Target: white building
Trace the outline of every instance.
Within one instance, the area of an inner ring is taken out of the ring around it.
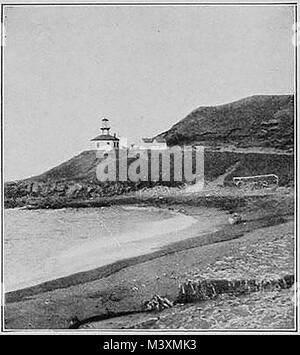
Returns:
[[[122,149],[127,149],[128,147],[128,141],[127,137],[119,137],[119,148]]]
[[[109,120],[105,118],[102,121],[101,134],[92,139],[91,140],[91,149],[96,150],[107,150],[118,149],[119,147],[119,138],[116,137],[116,134],[112,135],[110,135],[109,130],[110,132],[110,127]]]
[[[142,149],[156,149],[158,150],[167,149],[167,144],[165,139],[160,137],[156,137],[158,138],[142,138],[142,143],[140,147]]]

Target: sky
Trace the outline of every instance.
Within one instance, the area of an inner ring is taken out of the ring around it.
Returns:
[[[294,94],[294,60],[293,31],[294,11],[292,6],[252,6],[49,6],[6,6],[4,12],[5,35],[3,80],[4,172],[4,180],[15,180],[39,174],[90,147],[89,140],[99,134],[100,122],[104,116],[111,121],[112,131],[134,143],[142,137],[152,136],[166,130],[199,106],[218,105],[256,94]]]

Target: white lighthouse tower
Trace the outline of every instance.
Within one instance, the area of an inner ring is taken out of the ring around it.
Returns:
[[[116,137],[116,134],[112,135],[110,135],[110,123],[108,119],[104,118],[101,121],[101,126],[100,131],[101,129],[101,134],[92,139],[91,140],[91,149],[96,150],[105,150],[118,149],[119,147],[119,138]]]

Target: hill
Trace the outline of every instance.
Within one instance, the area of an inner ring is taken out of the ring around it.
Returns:
[[[233,170],[234,176],[243,176],[276,173],[279,177],[280,185],[285,185],[291,183],[294,177],[293,171],[294,163],[294,156],[290,154],[247,153],[243,153],[226,151],[214,151],[207,148],[204,154],[204,172],[206,181],[212,181],[216,179],[237,163],[240,162]],[[95,150],[85,151],[65,162],[64,162],[40,175],[24,180],[24,182],[31,183],[51,183],[70,182],[99,184],[96,177],[96,170],[97,164],[101,161],[97,158]],[[129,165],[135,159],[128,158],[127,164]],[[226,180],[232,179],[232,174],[229,174]],[[149,180],[151,175],[151,168],[149,165]]]
[[[199,107],[173,126],[167,131],[160,134],[156,137],[164,137],[169,145],[177,145],[198,143],[212,146],[223,145],[234,145],[238,147],[268,147],[287,150],[292,150],[294,142],[294,95],[256,95],[228,104],[212,107]]]
[[[76,180],[92,181],[96,179],[96,170],[97,164],[101,161],[97,158],[95,150],[89,150],[87,151],[82,151],[79,155],[75,156],[70,159],[47,171],[42,174],[26,179],[28,181],[34,181],[39,182],[71,180],[78,181]]]
[[[244,176],[266,174],[278,174],[280,185],[294,185],[294,155],[284,153],[293,150],[294,124],[294,97],[290,95],[281,96],[254,96],[230,104],[213,107],[200,107],[176,124],[168,131],[161,134],[167,141],[169,145],[180,145],[198,143],[213,147],[224,145],[233,145],[241,147],[255,147],[280,149],[286,151],[279,154],[262,152],[238,151],[218,151],[214,149],[206,148],[204,156],[204,171],[205,181],[210,182],[223,177],[224,183],[231,185],[233,176]],[[95,151],[85,151],[40,175],[21,181],[6,183],[4,187],[5,207],[14,207],[37,203],[40,206],[52,205],[51,199],[57,206],[60,200],[63,207],[68,200],[91,200],[125,194],[148,187],[153,187],[157,185],[180,186],[182,182],[168,181],[127,181],[99,182],[96,177],[96,168],[100,161]],[[128,166],[133,162],[134,158],[128,158],[127,162]],[[148,177],[152,174],[149,169]]]

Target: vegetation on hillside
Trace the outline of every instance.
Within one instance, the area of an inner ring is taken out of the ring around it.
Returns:
[[[199,143],[213,146],[225,144],[231,144],[240,147],[269,147],[288,150],[293,149],[294,139],[294,95],[257,95],[228,104],[212,107],[199,107],[193,111],[167,131],[157,136],[165,138],[169,145],[178,145]]]

